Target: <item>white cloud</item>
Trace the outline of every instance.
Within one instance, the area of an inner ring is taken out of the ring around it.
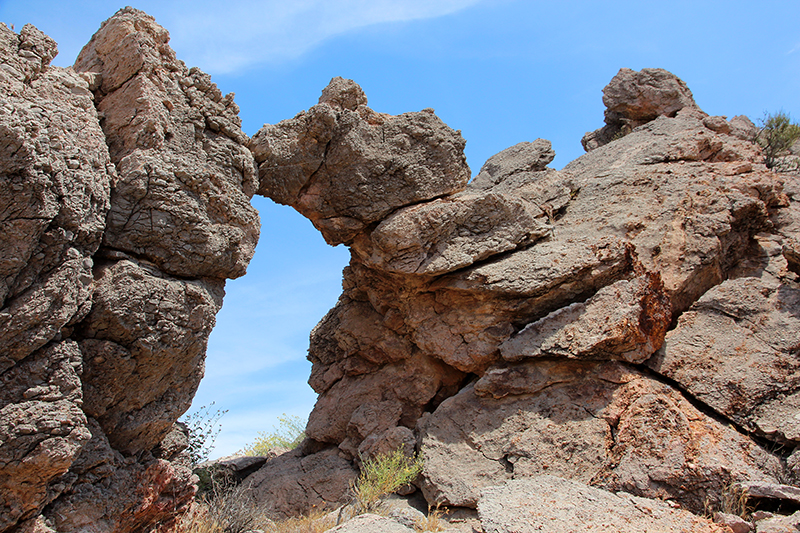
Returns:
[[[295,0],[291,3],[280,0],[243,0],[221,4],[216,1],[202,0],[189,3],[181,2],[177,10],[171,9],[169,15],[158,17],[159,23],[170,30],[173,46],[188,65],[199,65],[207,72],[219,74],[233,72],[259,62],[279,62],[294,58],[308,51],[330,37],[378,23],[410,21],[447,15],[476,4],[484,0]]]

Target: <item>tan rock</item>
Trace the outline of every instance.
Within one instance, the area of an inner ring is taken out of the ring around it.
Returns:
[[[630,281],[622,280],[601,289],[585,303],[577,303],[564,307],[529,325],[499,347],[503,356],[507,361],[518,361],[524,358],[554,356],[584,359],[614,359],[637,363],[645,361],[660,347],[671,321],[670,306],[659,277],[653,274],[638,277]]]
[[[636,497],[624,493],[614,494],[576,482],[548,475],[528,479],[508,481],[505,485],[488,488],[482,492],[478,507],[484,533],[503,533],[510,531],[521,533],[535,532],[568,533],[582,533],[586,531],[596,531],[606,533],[638,533],[644,531],[651,533],[728,533],[729,529],[686,511],[671,508],[664,502]]]
[[[268,502],[276,516],[290,517],[299,515],[313,507],[331,510],[345,504],[351,481],[357,477],[357,472],[349,462],[338,455],[338,450],[334,447],[304,456],[297,450],[289,452],[268,461],[262,469],[248,477],[244,482],[250,484],[256,498],[262,502]]]
[[[466,267],[495,255],[528,245],[550,234],[551,228],[544,222],[537,220],[540,211],[537,207],[511,195],[462,193],[445,199],[437,200],[400,210],[386,218],[370,234],[357,237],[351,247],[366,265],[382,271],[403,274],[439,275]]]
[[[606,107],[605,116],[606,126],[599,130],[586,134],[582,140],[583,147],[589,151],[605,144],[643,124],[662,116],[674,117],[677,112],[685,108],[697,108],[690,90],[682,80],[666,70],[647,68],[637,72],[623,67],[603,90],[603,102]]]
[[[654,370],[675,380],[695,397],[730,419],[770,439],[800,443],[800,422],[796,415],[800,414],[800,365],[795,354],[800,341],[800,291],[794,286],[747,277],[727,281],[709,291],[681,316],[675,329],[668,334],[664,348],[647,364]]]
[[[379,222],[396,209],[456,192],[464,188],[470,176],[463,151],[465,143],[459,134],[443,124],[431,110],[394,116],[376,113],[366,106],[366,97],[352,81],[334,78],[316,106],[292,119],[262,128],[252,139],[251,148],[258,164],[261,182],[259,193],[285,205],[291,205],[314,223],[329,244],[349,243],[370,224]]]
[[[96,269],[97,286],[94,294],[92,310],[79,328],[82,336],[81,349],[85,353],[84,387],[86,393],[84,410],[99,421],[114,448],[129,455],[152,449],[164,438],[174,422],[189,406],[203,373],[206,343],[214,323],[214,317],[222,304],[223,289],[220,282],[178,280],[164,275],[154,267],[130,260],[121,260],[110,263],[100,263]]]
[[[112,159],[119,173],[104,239],[105,246],[143,256],[170,274],[188,277],[207,276],[221,278],[242,276],[254,251],[260,228],[258,215],[248,202],[257,188],[256,170],[237,116],[238,108],[230,95],[224,97],[206,74],[197,69],[187,69],[167,44],[169,34],[145,13],[126,7],[104,23],[78,57],[75,66],[77,71],[101,80],[95,94],[98,109],[104,116],[103,126]]]
[[[58,479],[67,472],[90,437],[86,417],[81,408],[82,393],[80,379],[81,355],[76,343],[72,341],[51,344],[35,352],[19,364],[3,373],[3,385],[0,389],[0,531],[6,531],[19,521],[36,515],[69,487],[68,481]]]

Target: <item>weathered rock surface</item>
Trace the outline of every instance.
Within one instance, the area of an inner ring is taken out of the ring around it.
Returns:
[[[0,94],[0,181],[0,347],[0,531],[16,530],[121,532],[147,530],[157,523],[167,526],[190,504],[195,492],[191,474],[180,454],[185,445],[170,436],[175,421],[188,407],[203,373],[206,342],[223,299],[225,278],[242,275],[254,249],[259,229],[258,215],[248,203],[257,186],[256,168],[231,97],[222,97],[206,75],[177,61],[167,43],[169,34],[145,14],[127,7],[105,23],[82,53],[74,70],[49,66],[57,52],[55,42],[28,24],[17,34],[0,24]]]
[[[588,153],[559,171],[547,168],[555,155],[548,140],[520,143],[490,158],[470,184],[463,139],[428,110],[392,116],[372,111],[360,86],[335,77],[312,109],[246,138],[231,95],[223,96],[202,71],[186,68],[168,47],[168,33],[144,13],[125,7],[101,27],[70,70],[50,67],[56,44],[30,25],[17,34],[0,25],[0,181],[0,379],[0,531],[145,531],[157,523],[168,527],[195,495],[176,418],[187,408],[202,376],[206,343],[224,294],[224,279],[243,275],[258,238],[259,219],[248,200],[257,191],[308,216],[328,242],[352,248],[339,302],[310,334],[311,385],[319,394],[301,449],[272,458],[244,481],[281,516],[342,504],[361,459],[401,447],[418,449],[426,461],[420,485],[427,502],[479,508],[485,531],[507,531],[524,518],[494,514],[491,507],[513,487],[527,487],[556,500],[555,505],[515,491],[514,507],[546,516],[548,527],[567,532],[582,520],[601,529],[626,531],[618,520],[628,519],[636,531],[722,531],[722,527],[648,499],[671,499],[690,511],[719,510],[726,486],[773,487],[800,474],[800,384],[797,364],[800,324],[800,178],[766,170],[747,118],[709,117],[698,108],[684,82],[662,69],[622,70],[604,90],[606,126],[583,139]],[[596,513],[585,499],[605,502]],[[634,495],[614,495],[585,484]]]
[[[757,433],[781,442],[800,443],[800,404],[800,362],[797,357],[800,344],[800,288],[796,283],[782,284],[754,277],[747,277],[727,281],[707,292],[680,318],[677,327],[667,335],[664,349],[647,363],[654,370],[677,381],[694,396],[735,422]]]
[[[309,218],[322,233],[329,244],[350,243],[355,236],[369,225],[380,221],[398,208],[456,192],[464,188],[471,175],[463,151],[465,141],[436,117],[432,110],[395,116],[377,113],[369,108],[363,91],[353,81],[336,78],[322,94],[319,104],[289,120],[262,128],[252,139],[251,148],[258,164],[261,181],[259,193],[283,204],[290,205]]]
[[[322,508],[330,507],[335,508],[346,503],[348,490],[351,482],[357,476],[357,472],[350,462],[339,456],[337,448],[333,447],[305,456],[298,450],[285,453],[267,462],[263,468],[246,479],[257,500],[271,502],[275,515],[287,517],[300,515],[313,507]]]
[[[594,132],[586,134],[582,140],[583,147],[588,151],[603,145],[660,116],[674,117],[679,110],[686,108],[697,108],[691,92],[684,82],[667,70],[646,68],[639,71],[623,68],[619,72],[603,90],[603,102],[606,107],[605,116],[606,126]]]
[[[786,430],[758,430],[698,395],[685,381],[720,391],[734,382],[729,374],[681,377],[657,363],[670,351],[669,341],[706,296],[731,283],[768,283],[787,301],[765,298],[764,314],[786,309],[771,322],[794,331],[790,318],[796,305],[789,295],[794,236],[800,228],[796,201],[800,188],[764,168],[757,148],[747,140],[747,121],[708,116],[697,107],[684,83],[666,71],[651,69],[639,73],[623,70],[605,90],[607,131],[616,133],[559,172],[545,167],[554,157],[548,141],[523,142],[491,158],[465,191],[455,172],[444,172],[439,158],[419,161],[442,185],[437,194],[423,200],[414,190],[391,192],[392,208],[361,217],[335,239],[321,220],[353,219],[349,206],[336,207],[338,200],[312,210],[317,198],[339,198],[341,184],[315,178],[317,170],[326,177],[326,147],[345,116],[368,123],[372,115],[359,88],[346,80],[333,79],[317,106],[291,120],[262,129],[252,145],[260,164],[261,191],[307,215],[330,241],[350,244],[353,259],[345,270],[343,296],[312,333],[309,357],[313,364],[310,384],[321,395],[308,423],[308,436],[350,459],[382,442],[403,443],[413,427],[426,465],[421,486],[428,502],[475,507],[481,488],[547,472],[648,498],[669,498],[696,512],[720,505],[723,491],[732,481],[774,482],[787,471],[781,458],[752,439],[749,430],[784,443]],[[361,135],[359,148],[368,158],[337,158],[336,176],[349,176],[352,189],[361,187],[365,163],[385,141]],[[791,374],[784,374],[793,341],[788,333],[782,362],[760,375],[763,391],[790,390]],[[773,425],[788,426],[795,410],[788,395],[780,410],[762,410]],[[376,191],[389,181],[378,172],[365,190]],[[417,138],[408,152],[419,155],[425,142]],[[770,249],[761,260],[751,254],[758,245]],[[716,328],[712,334],[722,342],[729,329]]]
[[[164,273],[186,277],[228,278],[242,276],[254,250],[259,232],[259,217],[249,202],[258,185],[256,171],[232,96],[223,96],[207,75],[197,69],[187,69],[168,46],[168,32],[143,13],[125,8],[104,23],[78,57],[74,68],[92,81],[97,108],[103,115],[103,127],[111,157],[119,172],[104,238],[105,246],[143,257],[157,264]]]
[[[772,516],[756,522],[756,533],[793,533],[800,528],[800,510],[789,516]]]
[[[360,515],[345,523],[330,529],[331,532],[346,533],[410,533],[415,530],[406,526],[395,519],[374,514]]]
[[[478,508],[484,533],[529,532],[578,533],[593,531],[608,533],[637,533],[645,531],[652,533],[724,533],[730,530],[683,510],[674,509],[663,502],[645,499],[622,493],[614,494],[576,482],[549,475],[544,475],[528,479],[511,481],[501,486],[493,487],[482,492]]]
[[[734,430],[704,415],[667,385],[617,363],[567,361],[550,359],[489,371],[482,378],[442,404],[420,424],[421,452],[425,461],[423,491],[428,501],[457,506],[475,507],[482,488],[540,474],[549,474],[652,498],[673,499],[699,513],[707,503],[712,503],[731,480],[769,480],[781,466],[777,459]]]

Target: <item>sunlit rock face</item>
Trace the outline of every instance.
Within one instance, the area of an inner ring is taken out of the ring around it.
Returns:
[[[683,81],[665,70],[621,71],[604,90],[607,127],[589,135],[591,151],[559,171],[546,167],[555,155],[547,140],[521,143],[490,158],[473,181],[465,185],[457,135],[427,110],[393,117],[373,112],[357,84],[334,78],[316,106],[292,119],[263,128],[251,141],[259,167],[260,191],[308,216],[330,243],[345,243],[352,249],[340,300],[312,332],[309,358],[313,364],[310,384],[320,395],[307,427],[306,457],[336,448],[340,457],[359,461],[380,442],[400,442],[399,430],[412,431],[426,467],[417,484],[430,504],[476,507],[483,489],[514,479],[550,474],[647,498],[672,499],[696,513],[715,503],[731,482],[787,475],[783,456],[773,452],[782,443],[797,444],[794,362],[800,331],[792,321],[798,312],[797,275],[792,269],[798,220],[798,177],[768,172],[755,146],[744,139],[742,120],[708,116],[699,109]],[[261,494],[288,515],[304,510],[275,489],[284,470],[267,462],[257,478]],[[432,129],[402,136],[400,126],[425,123]],[[411,176],[428,176],[432,179],[409,187]],[[359,191],[346,199],[340,191]]]
[[[231,97],[223,97],[206,75],[177,61],[168,45],[168,33],[144,13],[126,7],[105,23],[80,55],[74,68],[51,67],[57,44],[29,24],[17,34],[0,24],[0,87],[3,103],[0,109],[0,201],[2,216],[0,238],[0,374],[0,531],[50,528],[59,531],[137,531],[169,522],[190,503],[195,492],[190,471],[178,458],[182,446],[162,446],[177,419],[189,406],[203,373],[206,342],[223,299],[225,279],[243,275],[258,238],[259,217],[248,201],[257,189],[257,171]]]
[[[490,158],[472,182],[463,152],[465,140],[428,109],[392,117],[372,110],[357,83],[335,77],[312,108],[248,138],[241,130],[237,106],[198,69],[187,69],[168,46],[168,33],[146,14],[127,7],[105,22],[69,70],[50,66],[57,45],[30,25],[17,34],[0,24],[0,180],[0,251],[0,531],[129,532],[169,526],[191,502],[196,488],[181,452],[186,440],[174,423],[188,407],[203,374],[206,343],[224,296],[225,279],[243,276],[258,239],[259,217],[248,201],[256,192],[293,207],[310,219],[330,244],[345,244],[352,250],[339,301],[310,334],[311,385],[319,394],[301,448],[271,459],[245,482],[280,516],[343,503],[361,460],[398,447],[421,453],[426,467],[415,484],[430,504],[477,508],[487,532],[501,520],[492,509],[496,485],[544,487],[600,499],[600,489],[634,495],[612,500],[628,513],[631,503],[703,531],[718,531],[715,525],[640,498],[673,500],[693,513],[718,504],[723,491],[735,482],[768,484],[797,478],[800,404],[797,352],[800,341],[800,178],[767,171],[742,118],[709,117],[698,108],[683,81],[663,69],[621,70],[604,91],[606,127],[583,138],[588,153],[559,171],[547,167],[556,155],[546,139],[519,143]]]

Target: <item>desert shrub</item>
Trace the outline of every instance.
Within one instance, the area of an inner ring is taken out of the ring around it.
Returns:
[[[206,460],[213,449],[218,436],[223,427],[219,425],[219,421],[228,411],[219,410],[211,411],[214,406],[214,402],[207,406],[203,406],[196,410],[184,416],[180,421],[185,425],[188,432],[189,440],[189,446],[186,450],[195,466]]]
[[[244,447],[241,451],[244,455],[253,456],[261,456],[266,455],[272,450],[276,448],[294,449],[301,444],[305,437],[305,420],[295,415],[289,416],[284,413],[282,416],[278,417],[278,424],[271,433],[259,432],[257,437],[254,442]]]
[[[411,482],[421,473],[423,466],[423,460],[417,455],[409,457],[402,448],[387,454],[382,454],[362,462],[360,476],[353,482],[352,491],[356,509],[358,513],[365,513],[377,511],[383,497],[395,492],[403,486]]]
[[[784,164],[784,157],[792,146],[800,137],[800,125],[793,123],[789,115],[782,111],[772,114],[766,114],[757,133],[755,140],[762,150],[765,165],[769,168],[781,169]]]

